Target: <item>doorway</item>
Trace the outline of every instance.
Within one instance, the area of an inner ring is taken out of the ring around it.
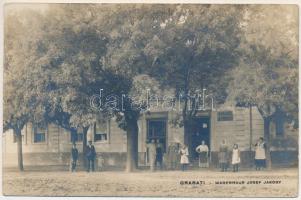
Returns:
[[[151,119],[147,120],[147,140],[149,141],[153,140],[157,141],[161,141],[159,142],[162,143],[164,152],[165,152],[166,146],[167,125],[166,120],[167,122],[167,120],[163,118],[159,118],[157,119]]]
[[[162,147],[156,150],[162,152],[162,156],[166,151],[167,139],[167,119],[165,118],[158,118],[154,119],[148,119],[147,122],[147,143],[152,141],[153,140],[157,143],[155,144]],[[146,154],[146,163],[149,163],[149,150],[147,147]]]
[[[191,131],[191,140],[192,150],[191,155],[193,159],[197,159],[198,157],[198,153],[195,151],[196,147],[200,145],[203,140],[204,140],[206,145],[208,146],[210,152],[210,117],[208,116],[205,117],[198,117],[194,119],[192,124]]]

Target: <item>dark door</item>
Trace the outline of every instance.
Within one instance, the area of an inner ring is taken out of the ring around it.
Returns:
[[[162,144],[164,153],[166,149],[166,139],[167,131],[166,119],[162,118],[158,118],[160,119],[151,119],[147,120],[147,139],[149,143],[151,140],[155,140],[157,143],[158,141]]]
[[[210,118],[208,117],[199,117],[194,120],[194,121],[192,129],[192,150],[191,155],[194,159],[198,157],[198,153],[195,150],[197,146],[201,144],[202,140],[204,140],[207,146],[210,147]]]

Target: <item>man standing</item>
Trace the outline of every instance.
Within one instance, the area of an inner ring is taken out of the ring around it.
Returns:
[[[180,145],[176,143],[172,143],[168,148],[168,152],[167,152],[169,164],[169,169],[174,170],[177,168],[178,158],[179,146]]]
[[[220,145],[218,156],[220,167],[222,172],[226,172],[227,171],[228,163],[228,148],[226,144],[226,140],[224,139],[223,139],[221,144]]]
[[[159,169],[162,170],[163,168],[163,146],[159,139],[158,138],[156,145],[156,162],[155,166],[157,166],[158,163],[159,165]]]
[[[76,145],[74,142],[72,147],[71,154],[71,159],[72,159],[71,163],[72,167],[71,165],[71,170],[73,173],[76,169],[76,166],[78,158],[78,151],[76,147]]]
[[[209,154],[209,149],[207,145],[206,145],[204,140],[202,140],[201,145],[200,145],[196,148],[196,152],[199,153],[199,167],[204,168],[208,168],[209,166],[208,158]]]
[[[88,162],[87,164],[88,164],[87,170],[88,172],[93,171],[94,171],[94,163],[96,155],[96,153],[94,145],[92,145],[92,141],[89,141],[88,143],[87,150],[87,154],[86,154]]]

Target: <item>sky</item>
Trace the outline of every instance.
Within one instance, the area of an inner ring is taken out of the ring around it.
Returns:
[[[48,9],[48,5],[50,5],[46,3],[40,4],[42,3],[8,3],[4,5],[4,10],[5,14],[15,11],[19,11],[25,9],[29,9],[37,11],[44,12]]]

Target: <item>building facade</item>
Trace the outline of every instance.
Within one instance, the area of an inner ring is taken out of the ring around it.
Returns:
[[[263,120],[257,109],[254,107],[251,114],[249,108],[231,107],[224,106],[216,110],[205,111],[199,112],[192,128],[192,139],[190,145],[194,148],[204,140],[208,146],[210,151],[210,166],[214,167],[218,167],[217,153],[222,140],[225,139],[230,150],[234,143],[238,144],[241,151],[241,166],[251,167],[254,155],[253,146],[260,137],[263,137]],[[80,153],[82,152],[83,141],[83,133],[78,133],[75,137],[71,136],[70,132],[54,124],[50,124],[43,128],[35,127],[31,124],[27,124],[22,131],[23,151],[23,161],[25,166],[60,166],[68,168],[70,161],[70,153],[72,145],[72,139],[76,140],[77,147]],[[173,111],[166,111],[158,110],[142,114],[138,122],[139,133],[138,140],[139,166],[148,168],[149,164],[147,142],[153,139],[158,140],[162,143],[165,154],[170,145],[184,143],[184,128],[176,126],[171,122],[175,119],[177,113]],[[97,159],[96,163],[98,169],[122,169],[125,167],[126,155],[126,148],[127,140],[125,131],[120,128],[113,118],[104,122],[97,123],[88,130],[87,141],[93,141],[97,154]],[[298,164],[298,130],[289,128],[289,124],[284,123],[284,128],[282,133],[277,133],[275,124],[271,126],[271,152],[273,166],[290,166]],[[15,137],[11,130],[4,133],[3,138],[3,155],[4,167],[13,167],[17,165],[17,146]],[[192,161],[197,159],[197,154],[190,151]],[[78,165],[83,166],[81,158]]]

